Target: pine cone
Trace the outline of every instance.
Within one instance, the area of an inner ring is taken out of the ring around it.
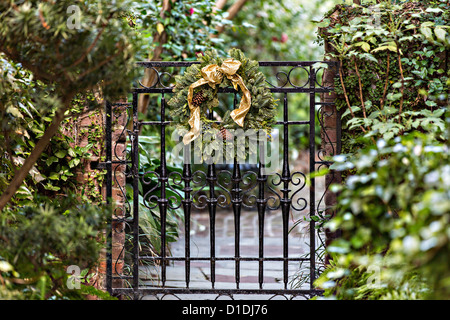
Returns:
[[[232,141],[234,137],[232,133],[226,129],[227,128],[222,127],[217,135],[217,136],[223,140],[228,141]]]
[[[199,107],[202,103],[206,101],[206,97],[203,95],[202,91],[200,91],[194,94],[192,99],[192,103],[195,107]]]

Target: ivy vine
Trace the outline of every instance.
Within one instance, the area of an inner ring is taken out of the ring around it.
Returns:
[[[319,25],[319,38],[329,49],[327,57],[341,62],[340,74],[335,83],[336,92],[339,96],[335,105],[342,115],[343,131],[343,153],[362,147],[357,140],[360,135],[382,137],[387,140],[410,131],[432,132],[443,132],[445,128],[444,115],[448,100],[450,71],[448,67],[448,49],[450,45],[449,14],[450,4],[446,1],[438,1],[413,1],[397,5],[387,1],[372,5],[359,6],[353,5],[339,5],[329,12]]]

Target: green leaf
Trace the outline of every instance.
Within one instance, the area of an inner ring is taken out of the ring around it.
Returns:
[[[443,10],[439,8],[427,8],[425,11],[425,12],[430,13],[438,13],[443,12]],[[428,23],[432,23],[430,22],[425,22]]]
[[[67,155],[67,151],[65,150],[58,150],[55,154],[55,156],[61,159],[62,158],[63,158]]]
[[[75,159],[71,159],[69,162],[69,167],[71,168],[75,167],[79,164],[81,160],[78,158],[73,158]]]
[[[387,99],[391,101],[395,101],[400,99],[402,96],[402,94],[400,93],[395,94],[391,93],[387,95]]]
[[[242,25],[243,27],[248,28],[256,29],[256,26],[247,22],[243,22]]]
[[[433,38],[433,34],[431,28],[426,27],[422,27],[421,26],[420,31],[425,37],[425,38],[430,39],[432,40]]]
[[[324,20],[318,23],[315,24],[320,28],[325,28],[329,26],[331,21],[329,20],[331,19],[324,19]]]
[[[350,110],[348,107],[344,113],[343,113],[341,117],[342,117],[342,119],[346,117],[346,116],[351,114]],[[350,109],[354,112],[353,113],[359,112],[357,111],[361,110],[361,108],[357,106],[352,106],[352,109]]]
[[[57,162],[58,160],[56,157],[52,156],[46,160],[47,167],[48,166],[50,166],[53,162]]]
[[[362,41],[364,42],[359,42],[353,45],[356,46],[360,46],[364,51],[369,52],[370,50],[370,44],[366,42]]]
[[[397,82],[393,84],[392,87],[397,89],[402,87],[402,83],[401,82]]]
[[[378,63],[378,61],[372,54],[368,53],[363,53],[359,54],[359,57],[363,59],[366,59],[373,62]]]
[[[435,25],[435,23],[431,21],[426,21],[428,22],[425,22],[421,24],[421,28],[424,27],[430,27]]]
[[[317,62],[313,64],[312,67],[315,70],[317,70],[321,68],[328,69],[329,65],[325,63],[321,62]]]
[[[59,191],[60,189],[60,187],[56,186],[54,186],[50,183],[46,183],[48,184],[44,185],[44,188],[47,190],[55,191]]]
[[[73,148],[69,148],[68,150],[68,154],[72,157],[76,157],[76,153]]]
[[[13,115],[14,117],[19,118],[24,118],[22,114],[19,110],[19,109],[11,105],[6,109],[6,112]]]
[[[59,175],[58,173],[54,172],[52,172],[48,177],[49,179],[54,180],[58,180],[60,176]]]
[[[442,28],[437,28],[439,27],[435,28],[435,34],[438,40],[444,43],[446,43],[447,31]]]
[[[384,51],[389,50],[393,52],[397,52],[397,46],[393,45],[383,45],[385,46],[381,46],[371,51],[373,53],[381,51]]]

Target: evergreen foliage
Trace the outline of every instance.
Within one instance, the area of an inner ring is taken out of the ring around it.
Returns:
[[[243,80],[245,85],[251,94],[251,107],[245,118],[243,129],[264,130],[269,136],[271,132],[271,125],[276,121],[276,102],[266,84],[266,79],[263,73],[259,71],[259,62],[247,58],[240,49],[232,49],[228,52],[228,56],[242,63],[237,73]],[[194,89],[194,96],[201,95],[203,99],[198,99],[201,109],[201,118],[203,125],[202,136],[213,136],[212,140],[203,138],[200,152],[208,158],[212,156],[217,156],[216,152],[221,153],[220,146],[216,138],[221,129],[231,129],[236,130],[240,128],[230,116],[231,109],[221,116],[222,121],[208,118],[209,114],[217,110],[219,103],[217,94],[219,88],[227,88],[232,86],[231,81],[224,76],[222,83],[214,88],[206,85]],[[195,64],[187,68],[183,75],[176,76],[176,84],[173,90],[174,96],[167,102],[172,108],[170,115],[175,121],[178,132],[182,135],[190,129],[189,122],[190,112],[187,100],[190,85],[202,78],[201,69],[206,66],[212,64],[221,65],[225,59],[218,56],[216,51],[210,51],[198,56],[200,64]],[[239,158],[244,159],[249,154],[256,152],[256,145],[246,141],[245,145],[236,146],[236,151]],[[226,152],[227,143],[234,143],[231,141],[223,143],[223,152]]]
[[[330,57],[341,62],[340,76],[336,83],[336,107],[341,111],[343,127],[342,134],[343,154],[333,157],[334,163],[330,169],[339,171],[344,178],[344,184],[332,186],[332,190],[339,195],[335,215],[324,227],[336,232],[340,230],[341,236],[326,248],[332,258],[331,263],[314,284],[324,289],[326,298],[361,300],[378,299],[448,299],[450,278],[448,263],[450,248],[449,210],[450,206],[448,151],[448,116],[450,73],[448,66],[450,4],[444,0],[426,0],[422,1],[407,1],[397,4],[387,1],[362,1],[362,5],[337,5],[321,22],[320,36],[331,49]]]

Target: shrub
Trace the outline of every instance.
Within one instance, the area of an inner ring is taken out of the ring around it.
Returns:
[[[347,155],[335,156],[335,164],[330,168],[342,171],[353,170],[353,174],[348,177],[344,185],[334,187],[334,191],[340,192],[338,215],[326,224],[333,231],[340,229],[343,236],[331,244],[327,251],[333,256],[333,263],[319,279],[317,285],[326,289],[326,295],[342,299],[391,299],[448,298],[450,294],[450,270],[447,265],[450,255],[450,179],[450,166],[448,160],[448,146],[438,142],[431,136],[415,133],[396,138],[388,142],[380,139],[375,146],[363,150],[356,156],[351,158]]]
[[[81,285],[80,290],[71,289],[67,284],[70,276],[66,271],[70,265],[78,266],[85,273],[97,263],[100,255],[100,250],[104,245],[101,232],[106,227],[107,211],[95,206],[78,204],[76,198],[71,196],[53,200],[37,197],[39,205],[23,207],[14,212],[4,212],[0,217],[0,299],[80,299],[89,294],[96,294],[106,299],[108,295],[91,287]]]

